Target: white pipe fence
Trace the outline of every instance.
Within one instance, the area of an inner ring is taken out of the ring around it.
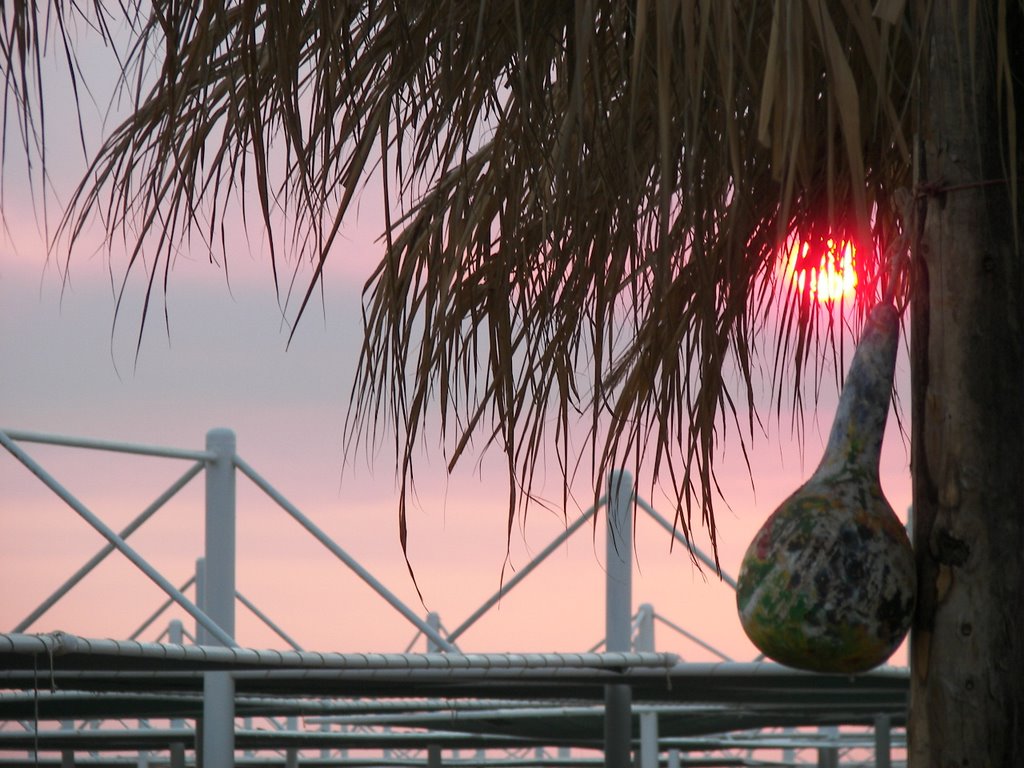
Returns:
[[[732,659],[705,641],[662,616],[645,603],[634,616],[632,609],[633,512],[640,509],[687,546],[695,558],[719,572],[723,581],[735,589],[736,581],[635,492],[631,475],[623,470],[609,474],[607,492],[451,632],[445,632],[437,614],[420,617],[238,455],[233,432],[223,429],[209,431],[204,451],[175,449],[0,429],[0,445],[105,538],[108,543],[15,626],[10,637],[43,637],[23,634],[111,553],[117,550],[165,592],[168,598],[131,636],[136,639],[175,603],[196,620],[197,637],[207,656],[221,650],[239,659],[256,652],[238,647],[235,638],[235,606],[238,601],[293,649],[296,658],[306,658],[300,644],[240,592],[235,585],[236,476],[240,472],[414,626],[431,653],[418,659],[443,658],[453,669],[471,667],[478,655],[463,655],[454,642],[596,514],[602,504],[607,510],[606,622],[603,654],[575,654],[590,665],[598,658],[654,664],[654,631],[657,621],[728,662]],[[35,443],[191,461],[192,465],[125,527],[116,533],[34,460],[18,443]],[[177,588],[127,543],[127,539],[201,473],[205,472],[205,546],[194,575]],[[658,717],[675,709],[645,704],[633,706],[630,685],[605,685],[604,726],[604,764],[613,768],[629,768],[636,757],[638,768],[681,765],[678,740],[658,737]],[[235,681],[231,672],[204,672],[203,716],[192,737],[181,718],[171,720],[170,732],[183,737],[173,742],[169,757],[171,768],[185,767],[185,742],[195,738],[203,768],[228,768],[236,759]],[[902,748],[902,736],[894,737],[891,717],[879,714],[874,723],[873,742],[877,765],[891,768],[893,746]],[[305,722],[328,730],[299,730],[294,716],[289,716],[285,731],[296,734],[296,743],[331,743],[330,717],[311,718]],[[786,749],[818,748],[822,759],[834,761],[840,732],[829,732],[826,744],[789,739]],[[572,708],[518,707],[516,717],[556,717]],[[586,765],[587,761],[560,750],[560,759],[554,762],[537,749],[537,761],[546,764]],[[172,643],[180,644],[188,636],[180,622],[174,620],[166,631]],[[442,738],[426,751],[428,765],[442,763]],[[284,752],[286,766],[302,764],[298,746]],[[534,653],[517,658],[572,666],[565,657],[555,662]],[[74,751],[63,750],[62,764],[74,760]],[[158,730],[149,728],[146,738],[155,742]],[[401,654],[406,669],[415,654]],[[102,741],[103,731],[90,731],[96,742]],[[183,594],[194,585],[194,602]],[[640,737],[634,740],[634,714]],[[438,721],[452,718],[450,714],[437,714]],[[351,717],[332,721],[353,724]],[[149,759],[140,753],[140,765]]]

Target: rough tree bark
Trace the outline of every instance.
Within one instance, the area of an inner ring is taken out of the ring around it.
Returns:
[[[914,543],[918,562],[919,598],[911,645],[911,709],[908,728],[910,763],[915,768],[1024,765],[1024,330],[1021,250],[1015,239],[1014,218],[1021,219],[1010,194],[1005,118],[1000,116],[995,18],[1000,3],[984,3],[973,30],[961,1],[932,4],[927,75],[922,96],[923,175],[921,188],[924,230],[913,254],[912,363]],[[1016,56],[1019,74],[1021,52],[1010,47],[1009,58]],[[1020,13],[1015,3],[1009,3],[1011,17]]]

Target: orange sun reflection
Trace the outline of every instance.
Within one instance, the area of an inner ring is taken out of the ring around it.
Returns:
[[[821,303],[832,302],[853,296],[856,292],[857,278],[855,267],[856,249],[852,242],[829,239],[819,248],[813,250],[810,243],[794,238],[788,250],[785,268],[786,277],[797,292]]]

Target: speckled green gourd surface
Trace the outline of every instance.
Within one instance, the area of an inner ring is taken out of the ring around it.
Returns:
[[[868,670],[886,661],[904,639],[912,618],[916,583],[914,557],[906,532],[881,491],[878,472],[881,444],[888,412],[898,338],[898,315],[893,307],[884,303],[872,311],[851,365],[822,462],[809,480],[779,506],[756,534],[743,559],[738,579],[737,602],[741,623],[749,638],[766,656],[788,666],[820,672],[855,673]]]

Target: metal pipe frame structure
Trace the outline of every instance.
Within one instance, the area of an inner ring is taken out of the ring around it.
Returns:
[[[645,604],[632,613],[633,510],[643,510],[735,589],[735,581],[637,494],[627,471],[610,473],[606,493],[450,633],[435,613],[422,619],[237,455],[234,432],[218,429],[209,431],[204,451],[184,450],[0,429],[0,444],[105,538],[108,543],[17,625],[12,635],[0,635],[0,652],[7,661],[27,652],[33,660],[32,671],[0,668],[0,712],[25,706],[23,696],[32,695],[35,717],[21,717],[23,733],[0,727],[0,765],[57,764],[38,752],[59,750],[61,765],[145,764],[161,750],[172,768],[190,766],[189,750],[204,768],[238,765],[461,765],[586,766],[596,762],[617,768],[636,766],[758,765],[752,750],[782,749],[785,764],[800,750],[814,750],[831,765],[851,753],[874,753],[874,765],[893,768],[892,750],[905,750],[904,717],[899,707],[880,703],[807,722],[856,723],[870,732],[841,731],[770,733],[723,727],[719,736],[678,736],[678,719],[713,718],[739,703],[704,704],[670,701],[651,701],[651,680],[677,680],[681,667],[698,674],[709,665],[679,665],[670,656],[654,653],[654,628],[657,621],[724,660],[722,668],[752,675],[771,687],[771,665],[741,665]],[[310,654],[235,587],[235,478],[239,471],[412,624],[426,641],[428,654],[360,654],[360,661],[340,654]],[[517,654],[487,657],[461,653],[454,642],[603,507],[607,513],[606,633],[603,654]],[[131,636],[137,639],[175,602],[195,619],[199,646],[181,645],[188,634],[176,619],[159,637],[169,636],[169,646],[22,634],[116,549],[162,589],[169,597]],[[191,461],[189,468],[122,530],[116,533],[19,447],[19,441]],[[206,483],[205,555],[197,559],[196,574],[176,588],[125,541],[203,470]],[[576,746],[604,753],[600,759],[567,752],[572,741],[513,737],[516,722],[603,721],[603,736],[575,741]],[[240,602],[294,650],[263,652],[238,647],[234,637],[235,603]],[[104,693],[75,693],[78,684],[115,686],[109,693],[140,726],[109,729],[99,725],[126,715],[86,718],[78,701],[105,702]],[[495,676],[510,675],[522,684],[540,683],[541,701],[489,699],[486,694],[499,688],[472,688]],[[402,692],[398,700],[375,698],[365,702],[323,692],[352,679]],[[64,662],[82,656],[128,667],[110,677],[85,669],[70,675],[57,671],[55,658]],[[550,695],[567,684],[578,693],[596,683],[603,691],[603,704],[551,702]],[[137,761],[102,756],[128,742],[138,746]],[[416,699],[415,690],[445,690],[449,684],[461,693],[434,700]],[[148,664],[149,653],[160,654],[160,671],[136,675],[131,664]],[[60,728],[39,730],[40,714],[58,707]],[[249,723],[253,714],[266,719],[269,731],[236,726],[238,717]],[[372,759],[348,755],[371,744],[384,750]],[[150,726],[164,711],[173,713],[166,728]],[[49,693],[38,682],[47,676],[63,690]],[[281,691],[269,699],[254,698],[250,690]],[[496,749],[510,755],[532,749],[534,757],[496,757]],[[2,749],[25,752],[25,759],[3,757]],[[368,658],[382,666],[363,679]],[[178,693],[160,693],[164,681],[172,681]],[[802,717],[775,714],[776,720],[799,723]],[[503,723],[509,733],[487,732],[493,723]],[[183,594],[195,583],[194,603]],[[558,747],[558,758],[547,754],[544,747]],[[476,723],[468,732],[451,726]],[[674,683],[686,689],[688,674]],[[475,759],[459,753],[475,748]],[[20,687],[32,693],[3,693]],[[815,707],[803,704],[804,716]],[[822,704],[816,712],[833,712]]]
[[[172,584],[97,516],[67,490],[25,452],[4,432],[0,430],[0,443],[18,460],[70,507],[149,578],[185,610],[193,616],[220,641],[227,645],[234,644],[233,638],[219,627],[215,621],[179,591]]]

